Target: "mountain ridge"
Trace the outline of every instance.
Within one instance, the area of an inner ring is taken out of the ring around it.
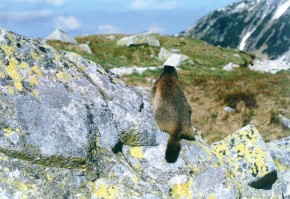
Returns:
[[[205,41],[214,45],[217,45],[225,47],[238,48],[255,54],[262,58],[275,60],[276,59],[288,61],[290,60],[290,52],[289,48],[290,44],[290,2],[285,0],[255,0],[251,1],[247,0],[242,0],[212,12],[200,19],[187,30],[182,33],[186,36],[194,37]]]

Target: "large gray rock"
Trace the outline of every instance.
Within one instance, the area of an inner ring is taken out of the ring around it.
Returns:
[[[161,132],[155,127],[152,116],[153,111],[150,101],[150,94],[147,90],[129,87],[114,75],[106,71],[100,66],[76,54],[62,51],[58,52],[47,44],[39,41],[29,39],[0,28],[0,198],[8,199],[21,198],[142,198],[146,199],[157,198],[219,198],[223,199],[256,197],[263,198],[281,198],[289,195],[289,168],[284,166],[283,175],[278,168],[278,180],[267,190],[253,188],[243,183],[246,179],[240,178],[237,172],[247,173],[243,167],[232,176],[232,169],[225,165],[219,153],[219,148],[215,143],[215,149],[203,142],[200,136],[196,136],[196,142],[183,140],[180,155],[176,163],[168,164],[164,159],[168,138],[168,134]],[[258,147],[265,146],[256,130],[253,135],[246,129],[240,130],[241,138],[236,142],[240,148],[247,148],[250,142]],[[246,154],[249,161],[258,158],[259,166],[265,163],[270,173],[275,167],[271,164],[272,158],[261,149],[261,156],[255,153]],[[278,142],[267,145],[272,154],[284,154],[283,157],[287,158],[288,144],[284,150]],[[260,142],[248,141],[248,135]],[[224,142],[228,141],[227,137]]]
[[[143,34],[138,34],[126,37],[125,37],[121,39],[117,42],[117,46],[127,46],[138,45],[142,45],[146,44],[150,46],[160,47],[160,43],[156,38],[155,36],[150,33],[141,33]]]
[[[31,40],[1,29],[2,40],[0,57],[1,63],[0,71],[1,75],[0,87],[1,91],[0,100],[0,128],[1,132],[0,143],[0,150],[13,155],[22,156],[35,161],[46,161],[55,157],[71,163],[79,162],[83,163],[95,144],[90,142],[97,141],[97,145],[110,150],[116,146],[120,140],[124,143],[132,145],[156,145],[155,135],[157,131],[153,123],[152,112],[148,96],[143,96],[142,91],[127,86],[115,76],[108,73],[98,65],[83,58],[76,54],[67,52],[58,52],[46,44]],[[64,164],[60,160],[57,164]]]

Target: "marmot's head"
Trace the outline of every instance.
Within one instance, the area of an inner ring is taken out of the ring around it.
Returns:
[[[175,67],[173,66],[171,66],[165,65],[162,70],[160,74],[158,79],[159,79],[163,76],[165,75],[172,76],[176,76],[177,80],[178,78],[177,71]]]

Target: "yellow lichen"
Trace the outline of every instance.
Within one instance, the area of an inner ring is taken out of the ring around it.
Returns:
[[[40,78],[42,75],[42,73],[38,66],[34,66],[32,67],[31,68],[30,75],[34,75],[32,74],[36,75],[36,77]]]
[[[16,81],[15,80],[14,85],[19,91],[22,91],[23,89],[22,82],[20,81]]]
[[[104,68],[100,67],[99,70],[99,71],[101,74],[105,74],[106,76],[107,73]]]
[[[197,198],[198,199],[202,199],[203,193],[201,192],[199,192]]]
[[[29,66],[26,62],[22,62],[19,66],[24,69],[28,68]]]
[[[57,62],[59,62],[61,58],[61,55],[58,53],[56,53],[54,57]]]
[[[224,155],[228,149],[226,142],[222,142],[218,143],[219,144],[213,146],[213,153],[218,157],[219,161],[223,162],[222,161],[222,160],[224,156]]]
[[[284,165],[278,160],[274,160],[276,166],[278,171],[281,172],[283,172],[287,170],[288,169],[286,165]]]
[[[9,160],[8,156],[5,155],[0,153],[0,161],[8,161]]]
[[[209,199],[215,199],[215,197],[214,193],[213,193],[209,195],[208,198]]]
[[[13,47],[4,45],[2,46],[1,47],[6,55],[10,57],[12,56],[15,50],[15,47]]]
[[[19,180],[14,180],[12,181],[11,179],[12,183],[11,181],[12,185],[13,185],[19,190],[25,191],[29,193],[32,193],[36,191],[37,189],[36,185],[34,184],[32,184],[24,183]],[[9,178],[8,183],[10,180]]]
[[[197,176],[199,174],[200,170],[197,166],[196,166],[192,168],[193,174]]]
[[[19,74],[17,66],[18,65],[18,61],[14,58],[11,58],[10,62],[9,63],[8,67],[5,68],[6,72],[11,78],[12,79],[15,81],[22,81],[23,79],[22,75],[20,74]]]
[[[32,92],[35,97],[39,98],[39,94],[38,91],[34,90]]]
[[[51,181],[52,179],[51,175],[48,173],[46,176],[48,181]]]
[[[11,136],[13,134],[13,130],[11,128],[7,127],[8,128],[4,128],[4,136],[7,137]]]
[[[130,150],[130,154],[134,157],[139,159],[143,159],[144,157],[142,150],[142,148],[140,147],[131,147]]]
[[[2,170],[5,172],[9,172],[10,170],[10,169],[6,167]]]
[[[72,81],[72,77],[71,74],[65,72],[59,71],[56,75],[57,79],[62,82],[68,82]]]
[[[0,78],[5,78],[5,74],[4,73],[0,71]]]
[[[4,87],[7,89],[10,94],[14,94],[14,90],[13,87],[9,86]]]
[[[29,198],[28,195],[23,194],[21,197],[23,198],[21,199],[28,199]]]
[[[117,196],[119,192],[118,187],[106,184],[101,184],[98,186],[96,188],[94,183],[91,183],[91,187],[93,195],[98,198],[102,198],[111,199],[117,198]]]
[[[38,78],[32,77],[29,79],[30,84],[33,85],[37,86],[39,83],[37,79]]]
[[[188,198],[193,198],[193,193],[191,188],[192,184],[192,180],[191,178],[188,182],[179,184],[176,184],[173,186],[171,194],[173,198],[177,199]]]
[[[38,61],[40,59],[38,55],[33,51],[31,51],[30,54],[32,58],[36,61]]]
[[[134,164],[134,168],[139,172],[141,171],[141,165],[139,164]]]

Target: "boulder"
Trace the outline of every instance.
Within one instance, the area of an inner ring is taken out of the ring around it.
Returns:
[[[173,66],[177,67],[186,62],[192,64],[193,64],[193,61],[186,55],[181,54],[173,53],[172,52],[165,49],[166,48],[161,48],[158,57],[159,55],[159,60],[164,61],[165,61],[163,65],[166,65]]]
[[[126,47],[134,45],[147,45],[156,47],[160,47],[160,43],[156,38],[155,36],[150,33],[141,33],[143,34],[138,34],[126,37],[125,37],[121,39],[117,42],[117,46],[126,46]]]
[[[67,43],[76,44],[77,44],[77,41],[67,33],[65,31],[58,29],[57,29],[45,38],[47,40],[55,40]]]
[[[258,189],[264,189],[273,185],[277,179],[277,169],[266,144],[259,133],[257,129],[252,125],[248,125],[232,134],[223,140],[212,145],[212,149],[218,158],[221,164],[223,164],[238,181],[244,184],[252,187]]]
[[[281,114],[279,114],[275,116],[274,119],[277,123],[281,124],[284,128],[290,130],[290,119],[286,117]]]
[[[178,160],[173,164],[167,163],[164,158],[169,135],[157,129],[153,120],[153,111],[148,90],[129,86],[113,74],[105,70],[99,65],[83,58],[78,54],[56,50],[44,42],[27,38],[0,28],[0,194],[0,198],[8,199],[21,198],[148,198],[219,198],[223,199],[240,198],[282,198],[289,195],[289,170],[287,165],[289,148],[289,138],[265,144],[258,132],[253,126],[248,126],[236,132],[232,136],[210,146],[203,141],[196,131],[196,141],[181,140],[181,150]],[[265,176],[269,176],[278,172],[278,179],[268,186],[264,189],[255,189],[265,181]]]
[[[80,50],[85,52],[89,54],[92,54],[92,52],[88,44],[79,44],[78,47]]]

